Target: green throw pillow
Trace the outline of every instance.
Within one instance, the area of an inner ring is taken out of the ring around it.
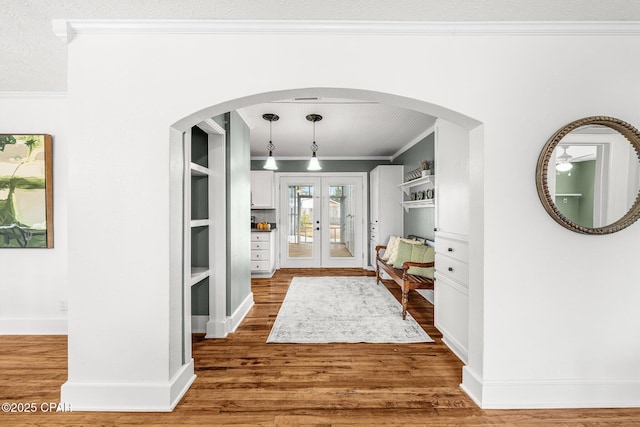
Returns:
[[[424,245],[412,245],[411,252],[410,261],[423,263],[432,262],[434,261],[434,248]],[[432,267],[425,268],[415,267],[410,267],[408,271],[409,274],[417,275],[430,278],[433,278],[434,274],[434,268]]]
[[[397,254],[393,264],[393,268],[402,268],[403,263],[411,260],[412,247],[420,245],[414,245],[406,242],[399,238]]]

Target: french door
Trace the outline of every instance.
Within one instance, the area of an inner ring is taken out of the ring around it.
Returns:
[[[364,260],[363,248],[364,206],[364,178],[362,174],[335,174],[330,173],[317,175],[280,175],[280,267],[285,268],[356,267],[362,267]]]

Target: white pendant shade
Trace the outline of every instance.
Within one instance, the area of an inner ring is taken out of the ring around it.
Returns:
[[[316,156],[312,156],[314,157],[311,157],[307,170],[314,171],[320,170],[322,169]]]
[[[269,170],[277,170],[278,168],[275,159],[272,155],[269,155],[267,159],[265,164],[264,164],[263,168]]]

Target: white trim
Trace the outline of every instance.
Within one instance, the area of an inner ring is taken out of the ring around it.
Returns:
[[[67,92],[24,92],[12,91],[4,92],[0,91],[0,99],[33,99],[35,98],[40,99],[44,98],[59,99],[67,99]]]
[[[0,335],[68,335],[68,322],[66,317],[63,318],[35,318],[13,319],[0,319]]]
[[[235,110],[235,111],[244,122],[246,125],[250,130],[254,128],[255,124],[249,117],[242,109],[237,109],[239,110]]]
[[[480,407],[482,407],[482,381],[480,377],[468,366],[463,366],[462,373],[462,382],[460,386],[465,393]]]
[[[524,380],[492,381],[483,381],[482,403],[481,408],[486,409],[503,409],[534,408],[538,409],[551,408],[605,408],[640,407],[640,379],[600,379],[587,380],[577,379],[543,380]]]
[[[52,19],[52,32],[68,43],[77,35],[135,34],[229,34],[324,35],[446,36],[634,36],[640,35],[640,21],[494,21],[472,22],[454,22],[369,21],[279,20],[115,20],[106,20]]]
[[[117,383],[77,383],[69,380],[61,386],[61,402],[71,405],[72,411],[115,411],[120,412],[124,411],[131,412],[145,411],[152,412],[169,412],[173,410],[195,379],[193,359],[181,367],[171,380],[163,382]]]
[[[389,160],[393,161],[402,154],[421,141],[431,134],[435,132],[435,124],[434,124],[423,132],[391,156]],[[435,143],[435,137],[434,140]]]
[[[369,160],[378,161],[387,161],[392,162],[392,156],[340,156],[318,156],[319,161],[327,160],[325,161],[346,160],[365,161]],[[284,161],[291,160],[299,160],[308,161],[311,156],[277,156],[277,161],[284,160]],[[262,161],[267,159],[267,156],[251,156],[250,160],[257,160]]]
[[[465,365],[468,361],[468,352],[460,342],[453,337],[453,335],[449,334],[445,328],[443,328],[441,324],[435,326],[441,331],[443,335],[442,341]]]
[[[191,333],[206,333],[207,325],[209,321],[209,315],[191,315]]]
[[[210,118],[209,118],[197,124],[199,128],[208,134],[218,134],[223,135],[226,133],[225,129],[220,126],[217,122]]]
[[[254,306],[253,294],[254,293],[250,292],[242,303],[238,307],[231,316],[228,317],[226,324],[227,328],[227,332],[231,333],[235,332],[250,310]]]

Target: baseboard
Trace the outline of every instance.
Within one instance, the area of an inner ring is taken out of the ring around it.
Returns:
[[[251,291],[245,299],[228,319],[227,324],[227,332],[231,333],[235,332],[235,331],[244,319],[254,304],[253,295]]]
[[[481,378],[473,371],[467,366],[463,366],[462,375],[462,382],[460,386],[463,391],[480,407],[482,407],[482,398],[483,384]]]
[[[206,324],[206,333],[205,338],[209,339],[212,338],[224,338],[228,335],[227,329],[227,325],[229,322],[229,318],[225,318],[224,320],[218,321],[213,319],[209,320]]]
[[[68,335],[68,322],[66,317],[64,318],[51,318],[19,319],[0,319],[0,335]]]
[[[129,412],[169,412],[173,410],[195,379],[193,360],[185,364],[169,382],[143,383],[92,383],[67,381],[61,388],[61,403],[70,404],[73,411],[106,411]]]
[[[433,305],[434,305],[434,292],[433,290],[423,289],[416,289],[416,292],[426,299],[429,302]]]
[[[518,380],[504,381],[484,381],[482,387],[482,409],[523,409],[566,408],[615,408],[640,407],[640,380],[634,379],[632,380],[567,380],[545,381]]]
[[[191,315],[191,329],[192,333],[207,333],[207,324],[209,321],[209,315]]]
[[[456,339],[451,336],[447,334],[440,328],[437,328],[443,332],[443,336],[442,341],[463,363],[467,364],[468,354],[467,349],[459,343]]]

